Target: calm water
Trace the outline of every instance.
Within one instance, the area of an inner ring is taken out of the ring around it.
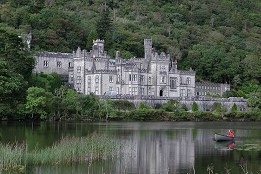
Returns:
[[[51,145],[62,137],[69,136],[86,136],[94,132],[100,134],[104,134],[115,139],[123,144],[120,155],[113,160],[100,161],[90,164],[84,164],[69,166],[41,166],[28,168],[26,173],[37,174],[73,174],[77,173],[82,174],[99,174],[103,173],[110,174],[134,174],[138,173],[143,174],[180,174],[191,173],[195,170],[197,174],[201,174],[208,173],[207,169],[213,167],[214,173],[226,173],[226,168],[231,169],[230,173],[240,174],[244,172],[240,166],[247,167],[248,173],[261,173],[261,151],[247,151],[229,150],[229,143],[217,143],[212,140],[214,132],[225,133],[229,129],[233,130],[237,138],[235,142],[234,148],[238,147],[245,144],[253,144],[261,146],[261,123],[240,123],[218,122],[142,122],[112,122],[108,123],[14,123],[0,123],[0,140],[2,143],[19,142],[26,142],[30,149],[47,147]]]

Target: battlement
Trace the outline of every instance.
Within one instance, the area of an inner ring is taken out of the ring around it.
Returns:
[[[93,44],[102,43],[104,43],[104,40],[98,39],[94,40],[93,39]]]
[[[100,73],[104,73],[115,74],[118,72],[115,70],[108,70],[102,69],[104,70],[95,70],[95,72]],[[92,74],[93,71],[91,70],[86,70],[86,74]]]
[[[45,51],[43,52],[37,52],[33,55],[39,57],[43,57],[56,58],[72,58],[73,56],[73,54],[69,53],[52,52],[49,52]]]
[[[179,74],[184,75],[195,75],[195,72],[192,70],[187,71],[183,70],[178,70]]]

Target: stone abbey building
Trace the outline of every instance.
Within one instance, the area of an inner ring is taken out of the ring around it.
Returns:
[[[206,93],[194,91],[197,89],[195,81],[195,72],[192,70],[187,71],[177,70],[177,62],[170,60],[170,55],[163,52],[158,53],[152,48],[152,39],[144,39],[144,58],[137,58],[125,59],[121,57],[120,52],[116,51],[115,59],[110,58],[104,48],[104,41],[98,39],[93,42],[92,50],[88,51],[78,48],[76,52],[70,53],[39,52],[35,54],[36,64],[34,71],[38,73],[42,72],[47,73],[55,72],[67,79],[69,84],[71,84],[76,91],[85,94],[93,93],[97,95],[112,94],[159,97],[193,97],[193,96]],[[221,90],[216,90],[216,93],[220,93]],[[200,90],[204,90],[201,87]]]

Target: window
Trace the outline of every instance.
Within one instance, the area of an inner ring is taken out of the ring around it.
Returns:
[[[140,93],[141,95],[145,95],[145,89],[144,88],[140,88]]]
[[[170,78],[170,89],[176,89],[177,87],[177,78]]]
[[[48,67],[49,66],[49,62],[45,60],[43,65],[44,67]]]
[[[79,66],[77,66],[77,73],[80,73],[81,71],[81,67]]]
[[[109,89],[109,91],[113,91],[113,87],[110,86]]]
[[[71,74],[70,77],[70,81],[73,82],[74,78],[73,74]]]
[[[97,85],[95,88],[95,94],[98,95],[99,89],[99,87]]]
[[[88,90],[87,90],[89,94],[91,91],[91,86],[88,86]]]
[[[113,83],[113,76],[109,76],[109,82],[112,83]]]
[[[137,82],[137,74],[134,74],[132,77],[132,81]]]
[[[149,77],[148,80],[149,83],[151,83],[151,77]]]
[[[81,76],[77,76],[76,81],[77,85],[79,83],[81,83]]]
[[[140,81],[143,82],[144,82],[145,78],[144,75],[141,75],[140,77]]]
[[[117,81],[119,84],[120,80],[120,75],[117,75]]]
[[[88,84],[91,84],[91,76],[88,76]]]
[[[72,62],[69,62],[69,67],[72,67]]]
[[[191,89],[187,89],[187,96],[191,96],[192,92],[191,94]]]
[[[120,94],[120,89],[121,88],[117,87],[117,94]]]
[[[188,85],[191,84],[191,78],[189,77],[187,77],[187,83]]]
[[[180,84],[182,84],[182,77],[180,77]]]
[[[99,83],[99,76],[97,74],[95,77],[95,83]]]
[[[57,67],[60,68],[62,67],[62,62],[61,61],[57,61]]]
[[[166,66],[162,66],[164,65],[160,66],[160,70],[165,71],[166,70]]]
[[[132,79],[131,74],[129,74],[129,81],[133,80]]]
[[[181,89],[180,92],[180,96],[182,96],[180,97],[185,96],[185,89]]]
[[[130,86],[129,88],[129,94],[133,93],[132,92],[132,88]]]
[[[148,89],[148,93],[150,96],[151,92],[151,87],[149,87]]]
[[[161,76],[161,81],[159,82],[164,83],[165,83],[165,76]]]
[[[133,95],[137,95],[137,90],[138,88],[137,87],[133,87],[132,89],[132,93]]]

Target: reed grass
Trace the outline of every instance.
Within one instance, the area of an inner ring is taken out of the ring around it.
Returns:
[[[8,144],[6,145],[0,144],[0,170],[20,170],[24,169],[28,165],[50,165],[69,164],[76,163],[91,162],[96,160],[112,158],[117,154],[120,146],[113,139],[95,134],[90,136],[78,138],[79,137],[67,137],[63,138],[52,146],[44,149],[36,149],[29,152],[26,147],[26,145],[12,145]]]

